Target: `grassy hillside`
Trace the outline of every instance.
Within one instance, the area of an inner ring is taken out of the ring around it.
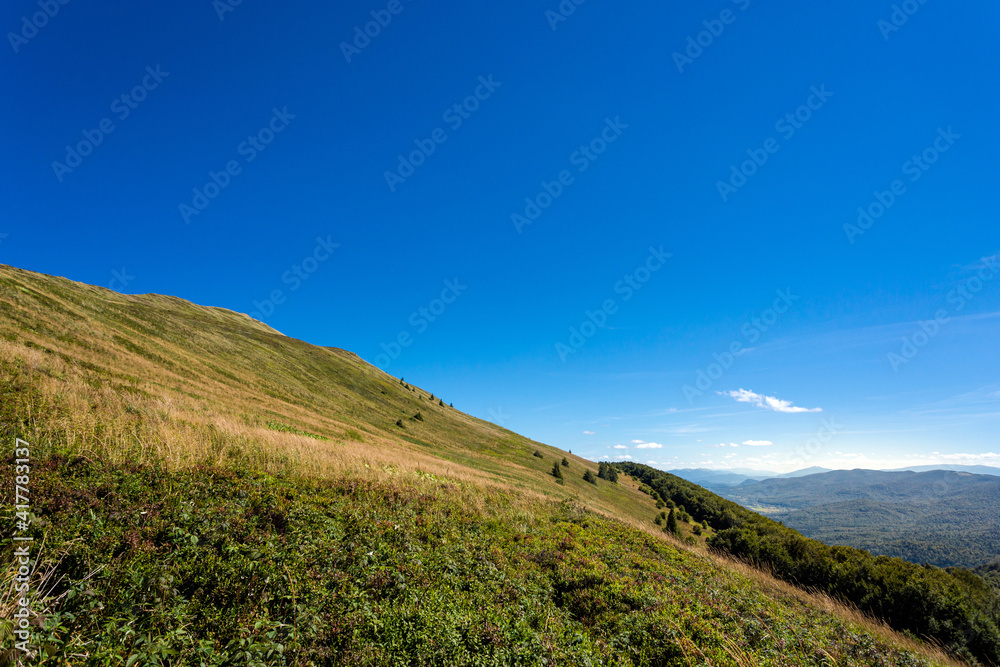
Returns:
[[[1000,554],[1000,477],[951,471],[901,472],[855,470],[832,472],[795,479],[771,479],[718,491],[722,495],[761,512],[808,536],[830,544],[840,544],[864,549],[871,552],[944,567],[950,566],[975,567]]]
[[[341,350],[320,348],[286,337],[240,314],[157,295],[126,296],[56,278],[0,266],[0,436],[11,475],[15,436],[31,443],[31,534],[37,558],[31,578],[37,665],[210,665],[685,665],[918,665],[950,663],[940,652],[869,620],[821,595],[805,593],[757,571],[668,538],[652,520],[659,511],[637,481],[622,475],[618,484],[584,482],[583,473],[598,466],[461,413],[428,389],[409,386]],[[0,546],[5,578],[0,587],[0,664],[12,657],[10,581],[15,572],[11,541]],[[14,524],[12,484],[4,483],[0,525]],[[563,484],[548,473],[565,456]]]

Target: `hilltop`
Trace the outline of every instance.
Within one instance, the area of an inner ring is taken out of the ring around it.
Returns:
[[[472,417],[451,406],[459,400],[387,375],[348,351],[319,347],[288,337],[245,315],[159,295],[127,295],[0,265],[0,432],[10,447],[18,437],[31,444],[31,534],[38,560],[31,579],[38,664],[374,665],[407,664],[780,665],[951,665],[940,649],[894,631],[821,593],[804,591],[725,555],[748,556],[733,539],[749,534],[755,515],[666,473],[621,465],[618,482],[583,477],[603,472],[596,464]],[[931,610],[929,593],[950,616],[935,636],[964,658],[995,656],[995,626],[982,581],[933,570],[912,608]],[[9,648],[12,597],[0,598],[0,636]],[[669,508],[681,519],[677,536],[666,535],[659,524]],[[3,525],[15,522],[10,486],[3,485]],[[10,541],[0,549],[4,563],[15,563]],[[909,620],[884,617],[905,629]],[[4,589],[16,573],[8,566]]]

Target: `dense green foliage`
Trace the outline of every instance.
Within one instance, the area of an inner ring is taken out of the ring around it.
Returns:
[[[666,524],[665,529],[669,532],[673,534],[678,534],[678,525],[676,515],[674,509],[670,509],[668,514],[666,518]]]
[[[925,472],[854,470],[833,472],[790,479],[771,479],[727,489],[714,489],[721,495],[776,519],[806,535],[830,544],[853,546],[875,553],[943,567],[950,566],[974,567],[1000,555],[1000,476],[938,470]]]
[[[707,521],[717,532],[709,538],[708,544],[718,550],[770,569],[779,577],[802,586],[815,588],[849,601],[865,611],[885,620],[897,629],[933,638],[962,658],[979,660],[994,664],[1000,663],[1000,597],[980,578],[968,571],[954,568],[947,571],[842,546],[830,547],[736,504],[678,477],[640,464],[617,463],[618,468],[646,485],[661,497],[683,507],[697,521]]]
[[[141,465],[113,466],[86,458],[55,455],[34,462],[32,476],[35,545],[47,534],[41,566],[60,582],[47,599],[34,600],[44,619],[34,638],[44,654],[30,664],[144,665],[484,665],[829,665],[928,665],[926,659],[889,644],[863,628],[843,622],[792,597],[785,597],[734,571],[568,502],[525,501],[515,494],[465,487],[425,474],[390,474],[386,481],[350,479],[324,481],[278,477],[244,470],[204,468],[176,473]],[[11,511],[6,484],[0,521],[7,526]],[[12,562],[11,541],[0,544],[2,562]]]
[[[614,483],[618,481],[618,472],[613,466],[602,461],[599,465],[598,478]]]
[[[1000,593],[1000,558],[978,567],[974,571],[995,589]]]

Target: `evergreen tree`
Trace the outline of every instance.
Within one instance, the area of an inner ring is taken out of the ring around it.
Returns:
[[[550,474],[559,480],[563,480],[563,476],[560,464],[558,463],[554,463],[553,468]]]
[[[671,509],[667,517],[666,526],[666,531],[671,533],[675,535],[679,534],[679,530],[677,520],[673,509]]]
[[[587,469],[583,477],[584,480],[592,484],[597,485],[597,479],[591,470]]]
[[[565,467],[569,467],[569,463],[567,459],[564,457],[563,456],[561,463],[561,465]]]

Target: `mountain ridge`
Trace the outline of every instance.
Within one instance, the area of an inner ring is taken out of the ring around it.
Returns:
[[[228,665],[239,656],[265,664],[294,664],[300,656],[318,664],[383,664],[403,653],[427,656],[428,664],[463,664],[482,654],[497,664],[540,664],[541,654],[569,664],[685,664],[696,653],[715,663],[821,664],[820,647],[841,664],[950,664],[951,659],[831,601],[699,548],[717,532],[680,516],[678,538],[663,534],[662,509],[641,480],[627,475],[610,484],[596,464],[450,408],[441,397],[386,374],[347,351],[309,345],[235,313],[159,296],[130,296],[0,265],[0,434],[32,443],[34,519],[29,531],[52,550],[39,553],[38,607],[48,665],[71,655],[113,663],[126,651],[151,665],[168,659]],[[971,595],[945,572],[933,574],[956,595]],[[955,635],[954,655],[984,650]],[[44,581],[65,581],[55,595],[44,595]],[[5,563],[14,562],[9,541],[0,546]],[[0,520],[13,521],[12,504],[5,503]]]

